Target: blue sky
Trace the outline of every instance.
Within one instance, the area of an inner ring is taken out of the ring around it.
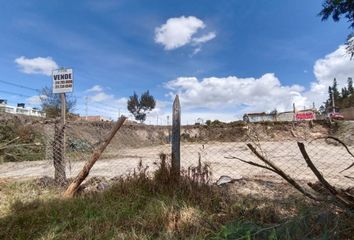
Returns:
[[[311,106],[314,101],[318,107],[326,96],[326,91],[334,76],[344,85],[347,78],[354,75],[354,62],[344,55],[342,45],[349,33],[349,24],[344,21],[337,23],[330,21],[322,22],[317,15],[321,8],[321,1],[248,0],[244,1],[219,0],[169,1],[164,0],[138,1],[132,0],[110,1],[58,1],[20,0],[16,1],[1,1],[2,11],[0,18],[1,37],[0,42],[0,64],[1,80],[37,89],[51,85],[50,69],[58,67],[73,67],[75,80],[74,95],[79,99],[76,112],[84,114],[84,97],[89,97],[89,115],[98,114],[116,119],[118,112],[126,113],[126,98],[135,91],[139,93],[148,89],[158,99],[158,106],[147,121],[155,121],[156,117],[163,119],[169,114],[173,94],[180,93],[184,122],[193,122],[196,118],[229,120],[235,120],[245,112],[253,111],[288,110],[294,101],[299,107]],[[25,102],[33,106],[37,104],[35,91],[17,87],[0,82],[0,98],[8,99],[9,103]]]

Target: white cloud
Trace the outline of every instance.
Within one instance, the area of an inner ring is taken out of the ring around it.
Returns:
[[[109,118],[113,119],[117,119],[119,113],[120,114],[128,115],[126,110],[127,106],[127,98],[123,97],[117,97],[112,94],[106,93],[103,87],[99,85],[96,85],[84,91],[84,92],[89,93],[87,96],[87,107],[88,115],[98,115]],[[85,110],[86,108],[86,102],[82,101],[77,108],[81,109],[81,114],[86,114]]]
[[[113,99],[115,97],[112,95],[108,94],[104,92],[97,92],[99,93],[95,93],[95,95],[89,97],[92,102],[101,102]]]
[[[167,83],[166,87],[171,90],[170,95],[179,94],[181,101],[185,108],[197,108],[222,109],[231,108],[236,110],[242,107],[248,111],[270,111],[276,108],[281,111],[291,109],[293,103],[303,106],[306,102],[306,98],[302,96],[304,88],[298,85],[286,86],[282,85],[277,77],[273,73],[268,73],[257,79],[255,78],[239,78],[235,76],[223,77],[224,78],[211,77],[200,80],[194,77],[180,77]]]
[[[316,81],[312,82],[310,90],[305,94],[310,100],[321,104],[328,98],[328,87],[333,85],[333,78],[336,78],[339,89],[347,85],[347,78],[350,77],[354,78],[354,60],[350,61],[350,57],[347,53],[344,45],[340,45],[338,49],[322,58],[317,60],[314,65],[313,72],[316,78]]]
[[[199,44],[207,42],[215,38],[216,36],[215,32],[209,32],[209,33],[204,35],[200,37],[193,38],[192,40],[195,44]]]
[[[19,65],[20,71],[21,71],[27,74],[41,74],[49,76],[52,74],[52,71],[59,68],[56,62],[50,57],[42,58],[44,57],[28,58],[27,58],[23,56],[20,57],[15,59],[15,63]]]
[[[41,99],[45,99],[47,97],[44,95],[36,95],[31,97],[30,97],[26,99],[26,102],[31,105],[40,105],[41,103]]]
[[[304,86],[294,85],[284,85],[280,81],[273,73],[268,73],[258,78],[240,78],[236,76],[222,77],[209,77],[201,79],[194,77],[180,77],[165,84],[165,87],[170,90],[169,95],[173,96],[179,93],[181,101],[190,121],[196,116],[208,116],[204,118],[210,118],[216,113],[220,119],[229,119],[232,117],[242,116],[243,112],[270,111],[276,108],[280,111],[292,109],[292,104],[295,103],[298,108],[311,107],[313,102],[318,108],[328,97],[328,87],[332,85],[334,77],[336,77],[339,88],[346,86],[348,77],[354,78],[354,62],[346,52],[345,46],[339,46],[338,49],[319,59],[314,63],[313,72],[316,79],[310,83],[310,88],[306,90]],[[201,108],[203,112],[197,113]],[[234,115],[230,114],[230,110]]]
[[[200,29],[204,29],[206,26],[203,21],[193,16],[186,17],[182,16],[178,18],[171,18],[166,21],[166,23],[155,29],[155,42],[163,45],[166,50],[170,50],[178,48],[184,46],[188,44],[197,44],[199,45],[208,41],[212,40],[216,36],[215,32],[211,32],[207,34],[200,37],[193,37]]]
[[[96,85],[91,88],[85,91],[88,92],[99,92],[103,91],[103,89],[100,85]]]

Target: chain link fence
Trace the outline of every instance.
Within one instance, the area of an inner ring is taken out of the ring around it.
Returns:
[[[212,182],[216,182],[221,176],[227,176],[233,179],[261,179],[269,181],[283,181],[281,177],[272,171],[243,162],[242,160],[264,165],[245,144],[250,143],[255,147],[260,154],[273,163],[294,179],[305,185],[309,181],[316,182],[316,177],[308,167],[298,147],[297,142],[304,142],[307,152],[314,164],[331,184],[341,187],[354,187],[354,167],[347,169],[354,161],[353,156],[349,153],[354,151],[353,146],[349,145],[345,146],[334,140],[325,138],[328,134],[328,129],[320,124],[313,125],[307,122],[302,123],[262,124],[221,124],[217,126],[183,126],[181,130],[181,167],[185,172],[201,163],[210,169]],[[91,171],[89,176],[99,176],[111,178],[132,174],[141,162],[151,174],[156,168],[162,153],[171,155],[171,126],[155,126],[126,123],[117,133]],[[59,127],[52,123],[45,126],[46,131],[46,161],[40,162],[40,166],[33,169],[39,176],[44,175],[53,176],[54,172],[53,163],[59,159],[64,158],[66,178],[71,178],[76,176],[93,153],[113,128],[113,122],[73,122],[67,124],[63,130],[65,137],[65,147],[62,146],[62,139],[55,136]]]
[[[247,124],[241,122],[232,124],[181,126],[181,165],[182,171],[187,172],[200,164],[207,166],[211,174],[210,180],[214,183],[222,176],[227,176],[233,179],[261,179],[269,181],[284,181],[279,175],[269,170],[255,166],[244,161],[265,165],[247,146],[247,142],[253,145],[259,153],[293,178],[305,186],[307,182],[316,182],[316,177],[309,168],[300,151],[297,142],[299,141],[304,143],[309,156],[314,164],[329,182],[335,186],[345,188],[354,186],[354,167],[350,167],[354,161],[353,155],[354,149],[351,132],[347,133],[348,139],[339,139],[345,141],[346,145],[332,139],[324,138],[332,133],[324,122],[317,122],[313,124],[308,122]],[[64,176],[63,180],[75,177],[83,167],[85,162],[92,157],[93,153],[104,141],[113,128],[114,122],[89,122],[85,121],[69,122],[64,127],[58,122],[47,121],[30,125],[36,132],[24,126],[7,138],[13,142],[5,141],[0,146],[1,155],[6,163],[1,165],[0,176],[21,178],[49,176],[59,178],[55,174],[55,166]],[[90,177],[95,176],[110,178],[126,176],[135,172],[141,162],[150,174],[157,168],[162,153],[171,158],[171,126],[154,126],[127,122],[116,134],[90,172]],[[38,131],[42,132],[42,136],[38,136]],[[31,161],[24,161],[29,157]]]

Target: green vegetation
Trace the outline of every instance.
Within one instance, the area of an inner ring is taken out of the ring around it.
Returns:
[[[134,116],[137,121],[143,122],[146,120],[146,116],[148,112],[152,111],[155,107],[156,106],[156,102],[153,96],[151,95],[150,94],[148,90],[141,95],[139,100],[138,96],[134,91],[134,95],[130,96],[128,101],[127,102],[127,108]]]
[[[24,125],[16,121],[5,121],[0,124],[0,162],[6,162],[27,161],[40,160],[44,159],[45,155],[45,150],[44,141],[40,133],[35,130],[35,128],[29,125]]]
[[[349,239],[354,236],[353,217],[337,210],[330,206],[323,206],[307,201],[299,195],[295,195],[276,199],[253,198],[249,196],[235,195],[229,192],[229,188],[222,188],[212,185],[207,185],[205,180],[191,176],[183,176],[177,185],[171,182],[168,167],[163,163],[152,179],[145,174],[146,168],[140,166],[137,172],[128,178],[116,180],[115,184],[110,188],[102,192],[93,192],[84,194],[72,199],[62,199],[59,195],[59,190],[49,184],[44,184],[40,181],[23,183],[14,183],[0,184],[1,192],[0,198],[12,203],[2,208],[2,218],[0,218],[0,239],[216,239]],[[26,200],[27,194],[31,196],[38,195]],[[10,198],[6,195],[11,193]],[[203,173],[197,170],[198,174]]]
[[[337,108],[346,108],[354,106],[354,91],[353,82],[352,78],[348,78],[347,82],[347,86],[342,88],[340,92],[338,89],[337,82],[336,78],[334,78],[333,83],[333,85],[329,87],[328,91],[329,95],[328,98],[325,103],[325,107],[321,106],[321,110],[323,113],[326,109],[327,112],[331,112],[332,110],[333,98],[334,100],[336,109]]]
[[[352,0],[324,0],[322,5],[322,9],[320,13],[319,12],[319,16],[321,16],[323,21],[326,20],[331,17],[336,22],[337,22],[342,18],[346,18],[350,25],[350,29],[354,29],[354,1]],[[347,50],[348,54],[350,54],[352,59],[354,56],[354,37],[353,33],[352,33],[348,35],[346,44],[347,46]]]

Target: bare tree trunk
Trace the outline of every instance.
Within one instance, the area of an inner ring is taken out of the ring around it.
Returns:
[[[76,193],[78,189],[81,184],[89,174],[90,171],[93,166],[98,159],[111,141],[117,132],[121,127],[127,118],[123,115],[117,122],[112,130],[106,139],[96,152],[94,152],[90,160],[88,160],[85,164],[83,168],[77,176],[69,186],[65,192],[63,196],[66,197],[73,197]]]

